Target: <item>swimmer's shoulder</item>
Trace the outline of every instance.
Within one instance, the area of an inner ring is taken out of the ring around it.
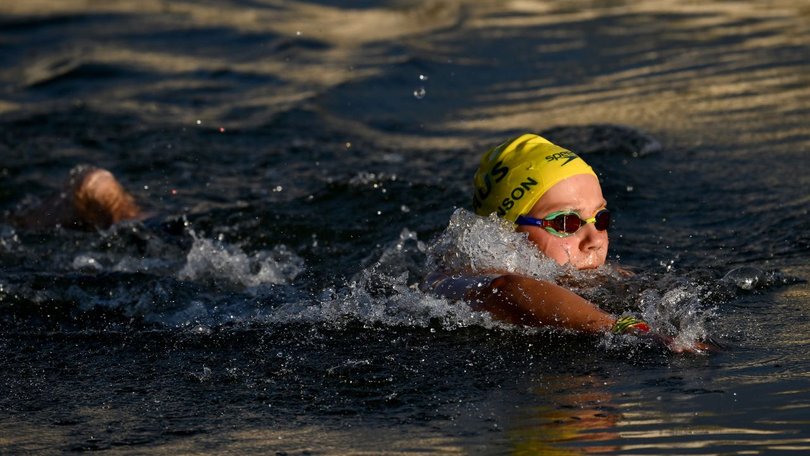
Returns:
[[[505,272],[491,271],[480,273],[463,272],[459,273],[439,270],[429,273],[425,278],[420,285],[420,289],[425,293],[429,293],[452,300],[471,300],[475,297],[475,293],[489,287],[494,280],[506,274]]]

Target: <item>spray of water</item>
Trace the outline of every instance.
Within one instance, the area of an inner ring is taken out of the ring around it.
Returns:
[[[315,299],[315,303],[306,305],[300,302],[291,303],[275,310],[272,315],[267,315],[267,321],[283,323],[291,322],[324,323],[340,326],[356,320],[368,325],[423,327],[454,329],[474,325],[486,327],[501,326],[486,313],[473,311],[469,306],[424,294],[418,288],[418,280],[423,276],[426,246],[418,239],[417,234],[405,228],[396,240],[385,247],[377,260],[353,276],[343,287],[326,287]],[[418,276],[414,282],[412,275]]]
[[[252,287],[264,284],[279,284],[291,282],[304,268],[304,260],[282,244],[276,246],[270,250],[261,250],[249,256],[237,247],[228,245],[220,241],[215,241],[197,236],[194,231],[189,231],[194,240],[191,248],[187,255],[185,265],[178,273],[178,278],[185,280],[223,280],[248,287]]]
[[[447,228],[428,249],[428,261],[434,268],[454,272],[482,273],[494,271],[521,274],[545,280],[554,280],[566,272],[553,261],[546,257],[529,242],[525,234],[516,232],[508,222],[493,215],[489,217],[480,217],[464,209],[457,209],[452,215]]]

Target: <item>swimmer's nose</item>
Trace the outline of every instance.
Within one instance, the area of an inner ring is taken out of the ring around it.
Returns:
[[[594,224],[588,224],[581,228],[582,235],[580,245],[580,250],[585,252],[603,249],[607,241],[607,236],[606,231],[600,231],[595,228]]]

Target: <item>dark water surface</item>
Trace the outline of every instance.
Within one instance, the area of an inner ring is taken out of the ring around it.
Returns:
[[[495,454],[803,454],[810,450],[810,285],[808,210],[810,206],[810,10],[804,1],[705,2],[377,1],[122,1],[41,0],[0,3],[0,212],[9,213],[21,202],[57,192],[71,167],[84,162],[108,167],[156,216],[100,232],[28,232],[0,223],[0,454],[95,450],[126,453]],[[423,295],[412,287],[428,269],[428,251],[457,208],[468,207],[471,175],[484,149],[523,131],[534,131],[582,153],[599,172],[615,218],[610,259],[642,272],[634,279],[608,280],[588,293],[610,309],[634,308],[673,326],[680,337],[711,336],[727,347],[711,355],[675,355],[640,343],[504,327],[459,305]]]

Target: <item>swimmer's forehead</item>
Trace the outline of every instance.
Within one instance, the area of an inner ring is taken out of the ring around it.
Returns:
[[[544,207],[539,204],[535,207],[535,211],[537,210],[549,212],[564,211],[569,211],[577,213],[584,216],[593,214],[599,210],[607,207],[607,201],[603,198],[600,203],[594,205],[574,204],[576,203],[568,204],[562,204],[552,205],[555,207]]]
[[[601,186],[595,176],[582,175],[569,178],[552,187],[532,208],[531,213],[536,216],[539,211],[545,215],[550,212],[563,211],[574,211],[584,216],[593,214],[600,209],[607,207],[607,202],[602,193]]]

